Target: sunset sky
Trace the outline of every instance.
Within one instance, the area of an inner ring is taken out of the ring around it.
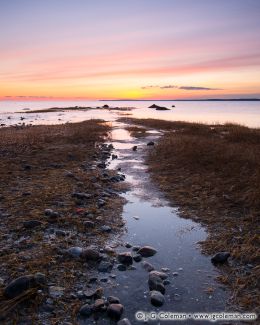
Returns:
[[[11,99],[19,95],[21,99],[52,97],[59,98],[114,99],[171,99],[260,97],[260,0],[124,0],[46,0],[42,1],[30,0],[0,0],[0,98]]]

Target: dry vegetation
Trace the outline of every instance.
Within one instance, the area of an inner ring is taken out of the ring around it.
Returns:
[[[129,119],[130,123],[163,130],[163,135],[146,160],[153,178],[159,185],[167,197],[174,205],[179,206],[182,216],[192,218],[201,222],[209,228],[209,237],[202,244],[203,249],[206,253],[211,254],[221,251],[230,251],[232,258],[229,265],[221,268],[223,272],[219,280],[229,285],[232,289],[232,301],[248,311],[255,310],[259,312],[260,304],[259,280],[260,276],[260,235],[259,231],[260,219],[260,129],[252,129],[234,124],[218,125],[205,125],[193,123],[160,121],[151,119]]]
[[[110,126],[94,120],[79,123],[50,126],[37,126],[4,128],[0,130],[0,244],[0,290],[13,279],[22,275],[40,272],[45,274],[49,283],[65,288],[65,295],[60,299],[54,300],[54,311],[50,315],[52,324],[60,324],[66,319],[74,322],[73,317],[76,313],[80,304],[79,299],[74,299],[67,304],[68,296],[75,291],[79,283],[87,284],[89,273],[94,266],[85,262],[64,259],[60,254],[61,250],[73,246],[85,247],[91,244],[102,248],[109,234],[101,232],[100,227],[105,224],[111,226],[113,232],[119,232],[122,226],[121,214],[122,200],[118,195],[104,197],[102,193],[108,189],[118,188],[118,185],[109,183],[102,170],[95,167],[95,161],[104,160],[104,151],[108,149],[101,146]],[[37,293],[29,291],[27,297],[19,297],[13,301],[8,300],[0,294],[0,316],[4,316],[4,313],[10,311],[6,324],[15,324],[19,320],[29,319],[37,324],[41,323],[38,306],[47,298],[44,292],[29,304],[25,304],[14,312],[13,307],[26,298]],[[72,197],[72,192],[83,192],[93,195],[89,201],[83,202]],[[56,220],[49,220],[44,213],[45,209],[52,209],[58,212],[59,216]],[[24,228],[24,221],[37,220],[41,222],[40,226],[30,229]],[[90,219],[90,215],[96,226],[88,230],[84,227],[83,222]],[[97,203],[100,198],[106,202],[103,208],[97,208]]]

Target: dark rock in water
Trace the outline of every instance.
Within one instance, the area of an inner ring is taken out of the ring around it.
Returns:
[[[168,285],[172,283],[168,280],[164,280],[163,283],[164,285]]]
[[[137,150],[137,146],[133,146],[132,150],[135,151]]]
[[[113,268],[113,264],[111,262],[105,261],[101,261],[98,267],[98,271],[101,272],[111,272],[112,268]]]
[[[126,243],[125,246],[127,248],[131,248],[133,246],[129,243]]]
[[[109,296],[107,299],[107,302],[110,304],[120,304],[120,301],[118,297],[113,296]]]
[[[230,253],[228,252],[218,252],[220,253],[216,253],[211,259],[211,260],[213,264],[224,263],[227,261],[230,256]]]
[[[154,266],[148,262],[146,261],[145,260],[142,264],[143,268],[148,272],[150,272],[154,270]]]
[[[118,264],[117,267],[118,270],[121,271],[126,271],[126,269],[127,269],[125,265],[121,264]]]
[[[40,285],[43,285],[46,281],[45,275],[44,275],[40,273],[36,273],[35,275],[28,275],[22,276],[12,281],[6,286],[4,290],[4,294],[7,298],[11,299],[16,297],[18,296],[28,289],[36,287]]]
[[[123,319],[118,322],[117,321],[117,325],[131,325],[131,322],[126,318]]]
[[[157,275],[155,274],[151,274],[150,272],[148,283],[150,291],[154,291],[153,290],[161,292],[163,295],[165,292],[165,287],[164,287],[162,279]]]
[[[109,105],[105,104],[104,106],[103,104],[103,108],[109,108]]]
[[[133,260],[136,262],[140,262],[142,260],[142,256],[140,254],[137,254],[133,255]]]
[[[87,260],[98,261],[101,257],[99,253],[96,249],[92,248],[87,248],[83,250],[81,256],[85,259]]]
[[[24,170],[28,170],[27,171],[32,169],[32,166],[27,164],[25,166],[24,164],[24,168],[23,166]]]
[[[107,309],[107,314],[111,319],[118,320],[120,319],[124,309],[123,305],[119,304],[110,304]]]
[[[152,141],[151,141],[147,143],[147,146],[154,146],[154,142]]]
[[[175,107],[175,105],[172,105],[172,107]]]
[[[148,107],[149,108],[155,108],[157,110],[170,110],[168,108],[156,105],[157,104],[154,104]]]
[[[123,264],[130,265],[133,263],[133,258],[130,252],[122,252],[124,253],[119,253],[117,257],[118,261]]]
[[[168,274],[167,274],[164,272],[155,271],[151,271],[150,273],[151,277],[153,275],[160,277],[163,281],[164,280],[168,278]]]
[[[157,252],[153,247],[149,246],[143,246],[145,247],[141,247],[137,252],[137,253],[142,255],[144,257],[150,257],[156,254]]]
[[[112,155],[112,160],[119,158],[118,157],[117,155],[113,154]]]
[[[151,304],[157,307],[159,307],[163,305],[165,301],[165,299],[161,292],[157,291],[152,291],[150,292]]]
[[[41,226],[42,224],[43,223],[38,220],[27,220],[29,221],[24,221],[23,224],[24,228],[29,229],[35,228]]]
[[[84,317],[90,317],[92,315],[93,311],[94,311],[92,306],[88,304],[86,304],[82,306],[79,311],[79,314]]]
[[[102,226],[101,226],[100,230],[103,232],[111,232],[111,230],[112,230],[110,226],[104,225]]]
[[[133,246],[132,250],[136,252],[142,247],[139,246]]]
[[[99,164],[98,162],[97,167],[101,169],[105,169],[106,168],[106,164],[102,162],[100,163]]]
[[[55,231],[56,236],[61,237],[66,237],[67,234],[66,231],[64,231],[59,229]]]

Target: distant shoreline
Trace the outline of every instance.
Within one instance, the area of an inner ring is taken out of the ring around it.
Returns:
[[[118,99],[114,100],[110,99],[101,99],[98,101],[106,102],[104,101],[110,102],[120,101],[118,102],[126,101],[134,101],[132,102],[141,101],[176,101],[193,101],[191,102],[198,101],[260,101],[260,99],[256,98],[246,98],[244,99],[166,99],[168,100],[164,99],[140,99],[142,100],[134,99]]]

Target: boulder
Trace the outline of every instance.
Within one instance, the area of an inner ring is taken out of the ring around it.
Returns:
[[[45,284],[46,280],[45,275],[40,273],[36,273],[35,275],[27,275],[19,277],[10,282],[4,289],[4,294],[7,298],[11,299],[16,297],[23,293],[25,291],[31,288],[35,288],[44,284]]]
[[[120,304],[120,302],[119,298],[118,298],[114,296],[109,296],[107,299],[108,304]]]
[[[93,306],[89,305],[90,304],[86,304],[82,306],[79,311],[79,314],[84,317],[90,317],[94,310],[93,311]]]

